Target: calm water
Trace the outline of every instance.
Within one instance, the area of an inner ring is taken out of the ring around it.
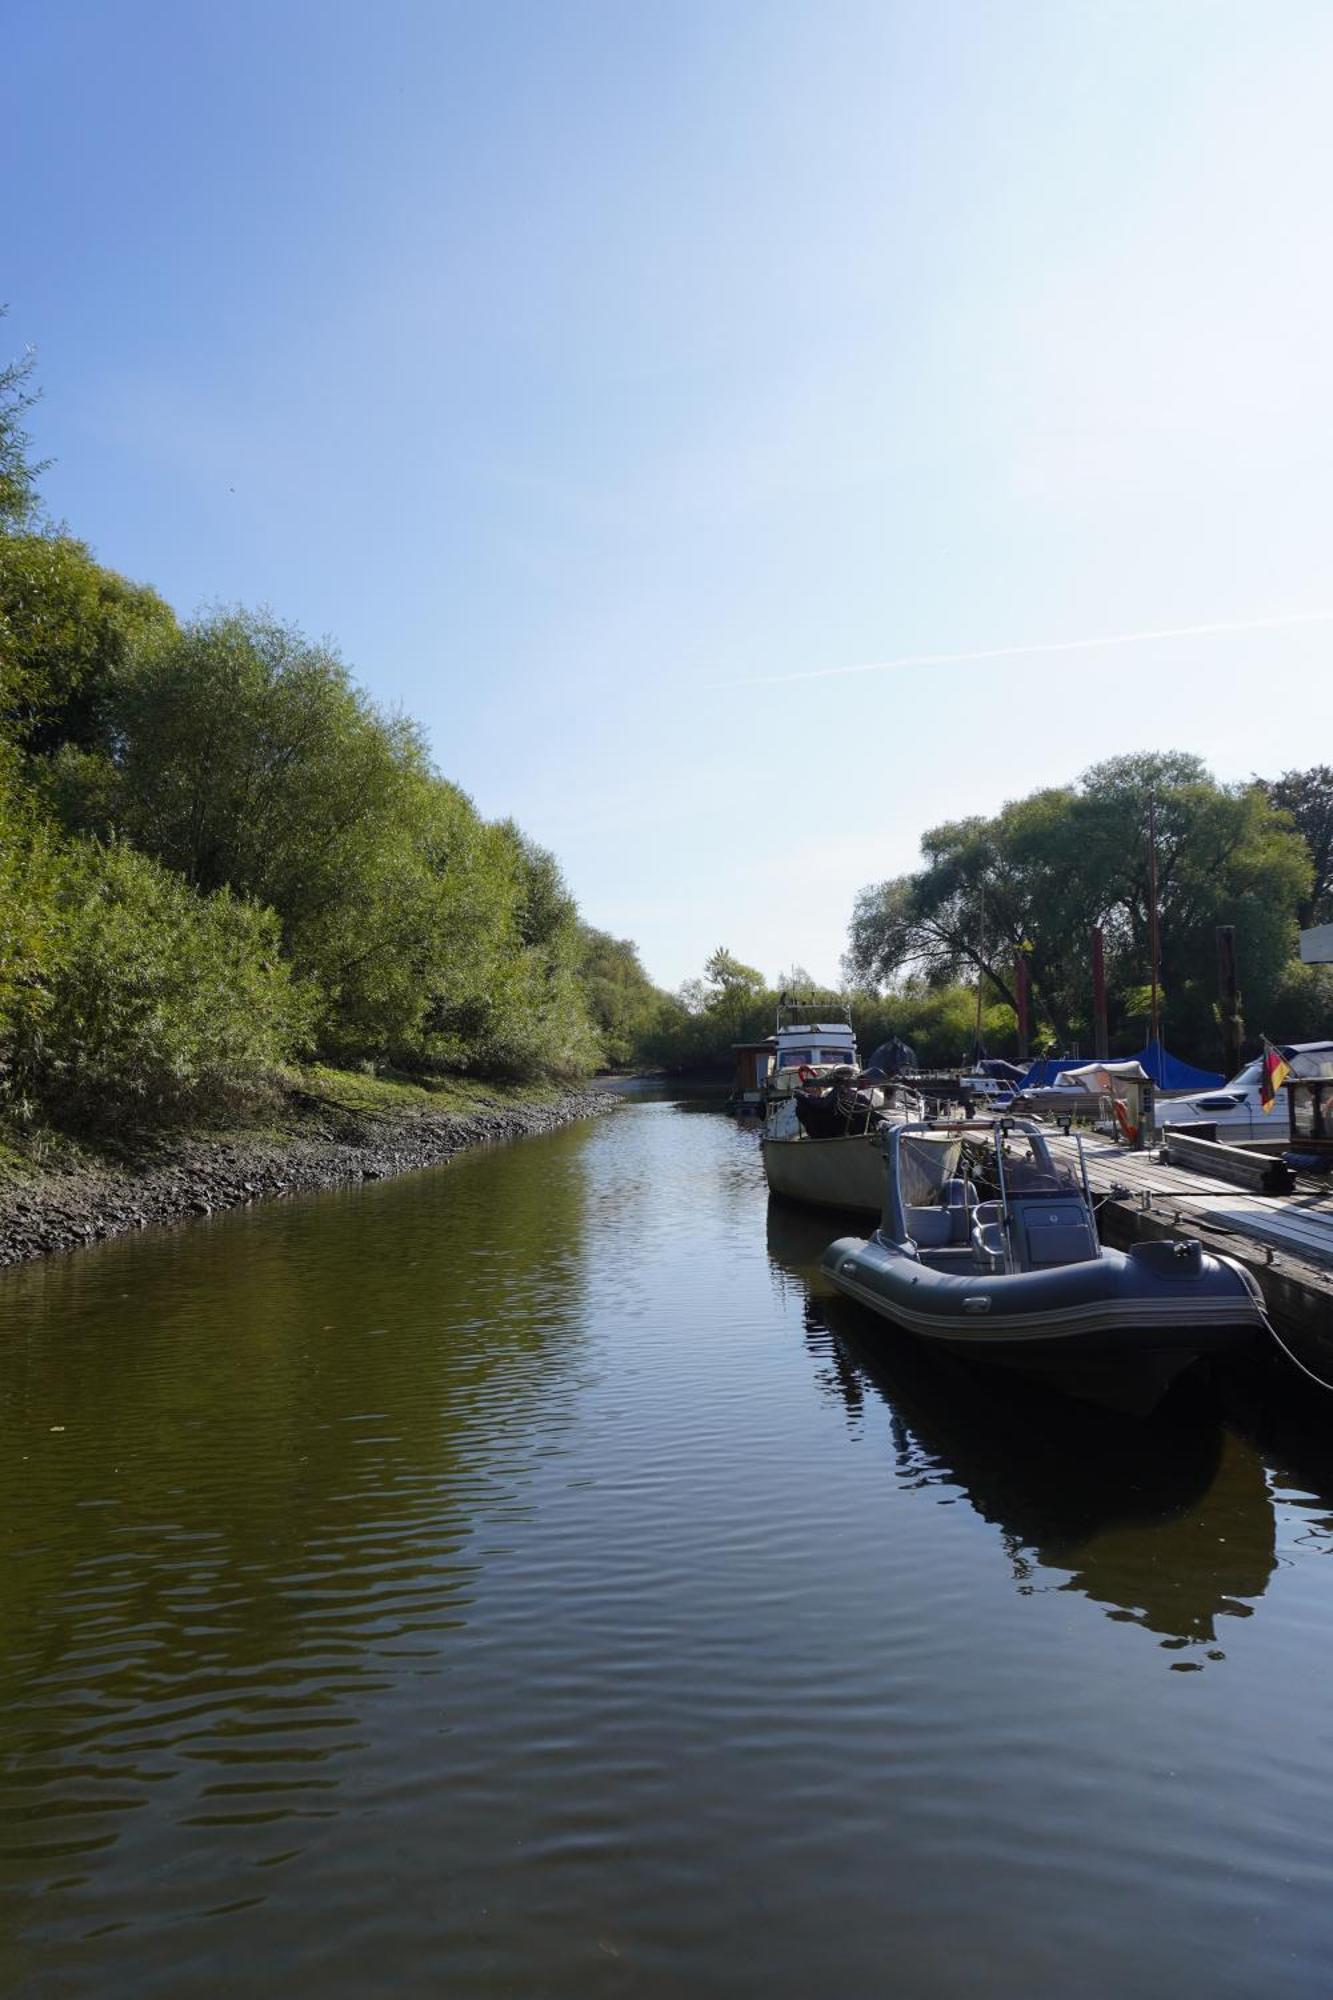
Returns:
[[[1103,1425],[902,1357],[875,1323],[823,1296],[809,1268],[828,1231],[768,1210],[755,1142],[714,1111],[645,1101],[609,1118],[413,1178],[105,1246],[0,1279],[0,1992],[30,1995],[737,1995],[1325,1993],[1333,1940],[1333,1454],[1333,1409],[1308,1424],[1227,1420],[1205,1401],[1145,1430]]]

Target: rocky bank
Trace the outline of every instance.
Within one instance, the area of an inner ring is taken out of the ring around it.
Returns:
[[[462,1113],[428,1109],[399,1113],[350,1111],[295,1092],[281,1127],[255,1134],[197,1135],[158,1141],[117,1158],[81,1154],[0,1185],[0,1266],[75,1248],[131,1230],[172,1223],[260,1200],[375,1180],[443,1163],[465,1148],[534,1134],[610,1108],[617,1100],[605,1091],[587,1089],[551,1096],[482,1101]]]

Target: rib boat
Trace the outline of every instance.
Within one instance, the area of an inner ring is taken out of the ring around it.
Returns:
[[[1204,1251],[1198,1241],[1149,1241],[1123,1252],[1100,1244],[1080,1146],[1078,1173],[1054,1161],[1040,1129],[1028,1120],[1004,1119],[942,1126],[939,1121],[892,1125],[883,1135],[885,1173],[882,1223],[869,1240],[844,1236],[826,1249],[821,1268],[839,1290],[918,1339],[958,1355],[1018,1368],[1086,1399],[1146,1414],[1180,1374],[1197,1360],[1247,1345],[1268,1326],[1258,1285],[1239,1263]],[[914,1201],[923,1181],[915,1157],[923,1145],[935,1170],[942,1131],[953,1148],[937,1195]]]

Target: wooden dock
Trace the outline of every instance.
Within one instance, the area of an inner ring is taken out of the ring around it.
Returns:
[[[1208,1249],[1242,1262],[1257,1279],[1274,1322],[1287,1334],[1299,1336],[1300,1357],[1333,1382],[1333,1187],[1298,1174],[1294,1191],[1278,1195],[1251,1192],[1197,1171],[1163,1163],[1153,1151],[1133,1151],[1100,1136],[1084,1135],[1083,1151],[1103,1239],[1120,1247],[1155,1237],[1197,1237]],[[1047,1134],[1051,1153],[1059,1160],[1076,1167],[1076,1141],[1068,1136]]]

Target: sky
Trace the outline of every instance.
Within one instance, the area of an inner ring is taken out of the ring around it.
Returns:
[[[182,614],[243,602],[331,638],[372,696],[421,720],[441,771],[557,854],[587,921],[638,942],[649,974],[674,987],[722,943],[772,978],[795,963],[834,982],[856,891],[914,866],[921,833],[1135,749],[1193,750],[1227,781],[1333,759],[1333,8],[1319,4],[934,0],[485,0],[227,0],[48,0],[10,15],[0,87],[0,293],[4,355],[36,347],[43,399],[33,418],[48,507],[115,569],[158,586]]]

